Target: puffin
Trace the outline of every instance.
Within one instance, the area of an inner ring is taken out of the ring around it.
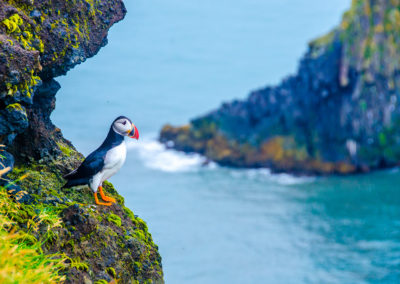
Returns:
[[[110,128],[107,136],[103,143],[84,160],[78,168],[69,173],[63,177],[68,181],[62,188],[68,188],[80,185],[88,185],[94,193],[94,197],[96,205],[110,206],[117,201],[113,198],[105,195],[102,187],[102,183],[118,172],[125,162],[126,156],[126,151],[125,136],[138,140],[139,138],[139,131],[129,118],[122,116],[118,116],[113,122]],[[97,194],[97,190],[99,190],[100,196],[104,202],[98,200]]]

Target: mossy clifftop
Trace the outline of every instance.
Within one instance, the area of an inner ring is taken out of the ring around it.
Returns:
[[[68,154],[64,153],[51,159],[45,158],[39,162],[32,161],[16,166],[8,177],[17,181],[14,185],[6,189],[9,194],[10,201],[19,203],[20,208],[12,217],[16,223],[18,230],[27,233],[32,238],[33,242],[40,242],[44,254],[58,254],[60,258],[64,259],[63,266],[58,274],[66,276],[66,283],[92,283],[103,280],[108,283],[114,280],[123,283],[163,283],[163,276],[160,255],[145,222],[124,205],[124,200],[110,183],[105,182],[104,188],[108,195],[114,197],[118,202],[110,207],[98,206],[94,204],[93,194],[87,186],[76,187],[68,189],[60,189],[65,182],[62,177],[62,173],[76,166],[83,158],[74,148],[65,144],[61,146],[68,149]],[[59,220],[58,226],[50,228],[45,221],[35,230],[30,230],[29,222],[41,217],[40,212],[45,212],[48,219]]]
[[[78,166],[83,157],[51,122],[50,115],[55,107],[55,96],[60,86],[54,79],[95,54],[107,43],[107,32],[113,24],[123,19],[126,12],[123,2],[119,0],[12,0],[0,2],[0,144],[6,145],[7,153],[2,147],[0,168],[14,167],[0,186],[1,193],[6,193],[10,203],[18,205],[14,211],[1,212],[2,216],[9,214],[13,225],[4,229],[11,235],[14,231],[23,235],[37,251],[39,259],[47,260],[46,256],[53,255],[63,261],[59,274],[65,278],[66,283],[163,283],[161,258],[144,221],[124,206],[124,200],[109,182],[105,184],[105,191],[118,201],[110,207],[95,206],[92,192],[86,187],[77,187],[70,189],[60,189],[65,182],[62,176]],[[48,283],[58,279],[50,269]],[[35,269],[28,266],[24,270]]]

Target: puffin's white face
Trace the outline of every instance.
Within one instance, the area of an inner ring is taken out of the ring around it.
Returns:
[[[138,139],[139,138],[139,134],[137,129],[135,125],[128,119],[124,117],[120,118],[115,121],[114,122],[112,127],[115,132],[123,136],[128,136],[132,138]]]

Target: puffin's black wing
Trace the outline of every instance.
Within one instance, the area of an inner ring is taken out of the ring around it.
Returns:
[[[68,174],[63,177],[69,181],[62,187],[65,188],[72,187],[72,186],[88,184],[90,179],[96,174],[102,170],[104,166],[104,162],[106,151],[101,149],[98,149],[89,155],[82,163],[77,169]]]

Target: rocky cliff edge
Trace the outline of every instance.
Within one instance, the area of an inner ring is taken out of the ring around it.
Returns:
[[[12,213],[1,212],[12,218],[13,226],[0,227],[7,232],[23,232],[25,237],[18,245],[35,245],[37,253],[62,259],[62,269],[57,272],[66,277],[66,283],[109,283],[118,281],[122,283],[163,283],[161,258],[144,221],[123,205],[124,201],[109,182],[104,189],[119,202],[111,207],[95,207],[91,191],[86,187],[59,190],[63,183],[62,175],[79,165],[83,157],[51,122],[50,115],[55,106],[55,96],[60,86],[54,79],[97,53],[107,42],[107,32],[113,24],[123,19],[126,12],[123,2],[118,0],[11,0],[0,2],[0,143],[6,146],[1,152],[1,168],[12,167],[13,171],[3,178],[1,190],[7,191],[8,201],[18,204],[18,209]],[[35,267],[24,267],[29,270]]]
[[[161,130],[160,140],[169,146],[182,151],[200,153],[222,165],[237,167],[269,167],[275,171],[302,174],[348,174],[395,166],[400,163],[400,110],[399,106],[400,82],[400,0],[353,0],[350,9],[344,14],[340,25],[327,34],[310,42],[306,53],[300,61],[297,73],[286,78],[277,86],[268,86],[252,92],[246,100],[238,100],[224,104],[219,108],[208,114],[192,120],[188,125],[181,127],[166,126]]]

